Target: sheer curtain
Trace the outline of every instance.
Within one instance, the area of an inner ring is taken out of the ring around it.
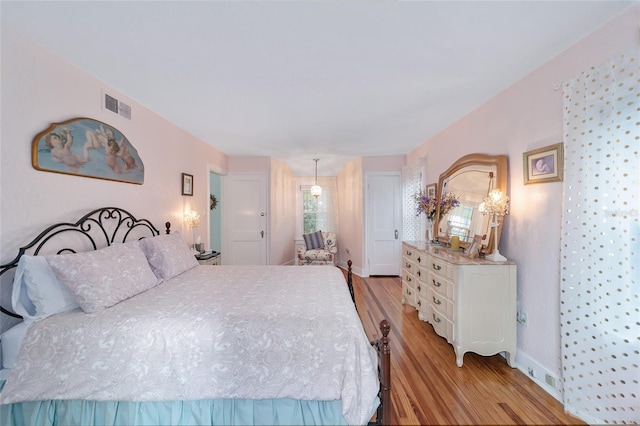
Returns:
[[[328,232],[337,232],[338,228],[337,201],[337,187],[335,177],[318,177],[317,181],[318,185],[322,187],[322,193],[318,198],[318,203],[316,221],[316,229]]]
[[[415,160],[411,163],[404,166],[402,172],[402,195],[403,205],[402,209],[403,223],[403,235],[405,240],[409,240],[420,241],[425,239],[424,231],[421,226],[420,218],[416,214],[416,204],[414,195],[420,192],[422,181],[422,171],[425,159],[421,157]]]
[[[561,322],[562,360],[565,408],[591,423],[640,423],[640,201],[640,49],[635,49],[581,73],[564,84],[564,140],[565,166],[561,253]]]

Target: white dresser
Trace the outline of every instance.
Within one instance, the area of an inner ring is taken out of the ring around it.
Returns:
[[[517,296],[516,279],[516,266],[514,262],[493,262],[478,258],[472,259],[459,252],[454,252],[440,246],[428,244],[424,242],[403,242],[402,302],[417,308],[420,319],[430,323],[437,334],[443,337],[454,347],[458,367],[463,366],[463,357],[466,352],[474,352],[481,355],[493,355],[504,351],[509,365],[514,368],[517,345],[516,338],[516,300]]]

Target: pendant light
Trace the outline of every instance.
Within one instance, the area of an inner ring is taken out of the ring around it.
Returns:
[[[315,170],[315,184],[311,187],[310,191],[312,195],[316,198],[318,198],[322,193],[322,188],[318,185],[317,180],[317,164],[319,160],[320,159],[314,159],[315,163],[316,163]]]

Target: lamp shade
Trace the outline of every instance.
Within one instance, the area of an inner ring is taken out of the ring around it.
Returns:
[[[317,198],[318,197],[322,194],[322,189],[319,185],[315,184],[310,189],[311,194],[315,197]]]
[[[184,217],[187,224],[190,228],[196,228],[199,226],[200,222],[200,216],[198,212],[194,210],[189,211],[185,213]]]

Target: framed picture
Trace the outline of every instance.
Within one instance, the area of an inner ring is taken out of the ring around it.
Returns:
[[[182,195],[191,196],[193,196],[193,175],[182,173]]]
[[[433,183],[426,185],[426,192],[427,196],[431,198],[435,198],[436,194],[436,183]]]
[[[562,181],[563,177],[563,144],[559,143],[523,153],[524,184],[542,183],[549,182],[555,182]]]
[[[473,239],[467,248],[465,252],[465,255],[470,258],[474,258],[477,257],[482,246],[482,235],[475,235]]]
[[[84,117],[80,117],[57,123],[53,123],[36,135],[32,142],[32,165],[36,170],[136,184],[144,184],[144,164],[137,151],[128,139],[116,128],[100,121]]]

